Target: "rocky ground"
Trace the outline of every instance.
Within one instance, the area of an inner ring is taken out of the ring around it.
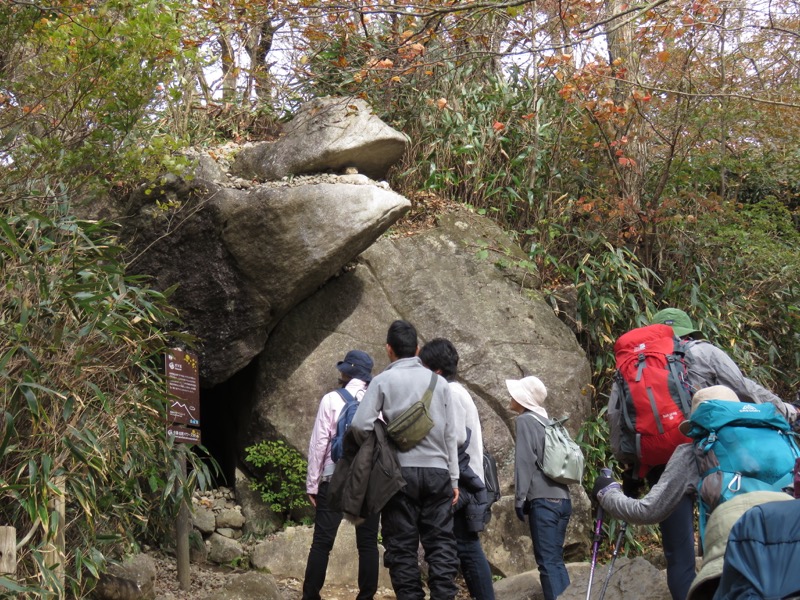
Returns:
[[[210,564],[191,564],[190,569],[190,580],[191,586],[189,590],[181,590],[179,583],[175,558],[161,553],[152,553],[157,565],[156,596],[157,600],[200,600],[204,597],[223,588],[226,580],[229,576],[236,573],[236,569]],[[285,600],[299,600],[301,596],[301,582],[294,579],[287,579],[277,581]]]
[[[191,586],[190,590],[180,590],[175,559],[162,553],[152,553],[157,565],[156,600],[201,600],[206,596],[223,588],[227,577],[237,572],[235,569],[208,564],[202,565],[192,564],[190,568],[190,578]],[[302,582],[296,579],[278,579],[278,586],[285,600],[301,600]],[[325,600],[351,600],[358,592],[357,587],[345,586],[329,586],[325,587]],[[375,600],[396,600],[392,589],[378,589]],[[468,600],[469,596],[463,586],[463,581],[459,580],[460,592],[456,600]]]

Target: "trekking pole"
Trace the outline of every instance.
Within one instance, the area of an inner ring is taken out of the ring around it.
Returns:
[[[623,521],[620,525],[618,533],[613,551],[612,556],[599,598],[598,600],[603,600],[612,574],[614,563],[619,553],[625,534],[627,527],[627,523]]]
[[[587,590],[586,600],[590,600],[590,596],[593,578],[597,560],[597,554],[602,535],[601,536],[603,516],[603,510],[602,506],[598,506],[595,522],[595,528],[593,540],[592,556],[590,570],[589,580]],[[610,477],[611,473],[610,469],[601,469],[602,474]]]

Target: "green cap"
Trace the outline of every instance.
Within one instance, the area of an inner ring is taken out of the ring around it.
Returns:
[[[660,311],[653,316],[652,323],[665,324],[671,326],[676,336],[682,338],[688,336],[699,337],[703,337],[702,332],[695,328],[690,318],[686,312],[676,308],[667,308]]]

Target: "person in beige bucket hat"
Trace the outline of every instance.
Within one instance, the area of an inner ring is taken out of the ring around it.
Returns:
[[[534,376],[529,376],[519,380],[514,380],[510,379],[505,382],[508,390],[512,398],[512,402],[516,402],[521,408],[535,412],[544,418],[548,418],[548,414],[543,404],[547,396],[547,390],[543,382],[538,378]],[[515,410],[512,403],[511,410]]]
[[[704,388],[693,394],[690,416],[694,413],[698,406],[704,402],[710,400],[718,400],[734,402],[740,402],[739,398],[733,390],[723,385],[718,385]],[[687,419],[680,424],[679,429],[684,435],[688,435],[691,428],[691,421]]]

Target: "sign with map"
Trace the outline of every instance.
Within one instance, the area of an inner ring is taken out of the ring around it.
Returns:
[[[199,373],[197,356],[181,349],[174,348],[169,350],[165,356],[165,369],[169,402],[167,414],[168,433],[174,433],[177,441],[189,443],[200,443],[200,429],[194,430],[188,428],[199,428],[200,420]],[[176,427],[176,425],[185,425],[189,427]]]

